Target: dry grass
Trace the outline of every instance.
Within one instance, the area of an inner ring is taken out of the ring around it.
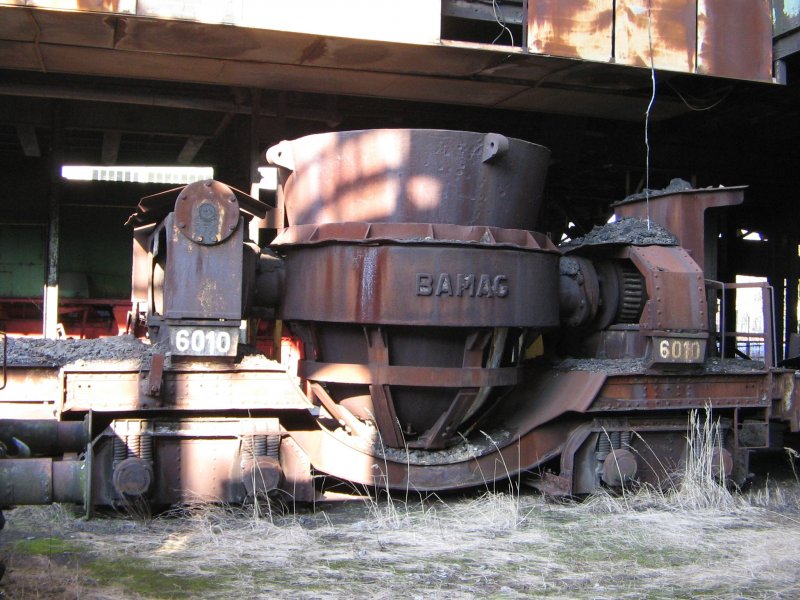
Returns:
[[[786,598],[800,595],[796,541],[800,535],[799,485],[792,483],[773,484],[735,500],[733,506],[685,510],[652,496],[596,497],[587,502],[556,504],[534,495],[485,494],[480,497],[380,505],[357,503],[333,506],[306,515],[254,517],[252,510],[211,505],[189,509],[181,516],[161,516],[148,523],[107,517],[87,522],[63,514],[57,507],[18,509],[11,512],[4,552],[9,557],[10,579],[1,586],[7,598],[192,598],[196,597],[389,598],[556,597],[633,598],[707,597]],[[75,549],[26,553],[21,541],[52,538],[67,540]],[[17,572],[30,574],[27,578],[15,579]],[[160,577],[158,586],[147,580]]]
[[[730,494],[709,472],[700,468],[664,492],[646,488],[617,495],[599,494],[583,502],[556,503],[537,495],[490,493],[469,497],[405,501],[385,496],[288,515],[262,507],[192,506],[148,521],[111,518],[83,521],[56,507],[15,509],[9,513],[9,527],[3,534],[3,550],[11,571],[0,587],[6,598],[330,598],[587,598],[800,598],[796,541],[800,536],[800,485],[796,480],[770,481],[745,494]],[[31,548],[29,542],[56,539],[43,545]],[[47,579],[64,582],[47,588]],[[699,443],[696,456],[705,456]]]

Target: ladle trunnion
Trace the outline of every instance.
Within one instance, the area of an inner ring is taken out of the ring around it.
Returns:
[[[492,133],[386,129],[319,134],[280,143],[266,153],[279,176],[276,237],[262,248],[250,239],[250,230],[274,208],[217,181],[199,182],[143,199],[129,222],[134,228],[132,331],[148,332],[150,345],[138,344],[136,360],[22,364],[12,351],[3,368],[0,477],[0,505],[65,501],[122,506],[165,505],[199,499],[238,502],[257,494],[280,493],[299,501],[313,501],[368,488],[433,491],[484,486],[501,479],[527,482],[550,494],[580,494],[637,481],[656,484],[680,471],[687,457],[687,416],[695,409],[713,415],[712,466],[716,477],[740,481],[747,476],[750,452],[777,444],[776,432],[798,430],[794,372],[775,367],[768,286],[758,287],[765,297],[764,361],[736,359],[719,311],[732,284],[715,283],[703,226],[705,208],[739,204],[743,189],[683,190],[646,199],[653,222],[642,221],[641,200],[617,204],[617,220],[576,243],[556,247],[537,227],[549,151],[538,145]]]

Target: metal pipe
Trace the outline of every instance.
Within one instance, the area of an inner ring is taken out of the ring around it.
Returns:
[[[49,504],[55,502],[82,503],[84,499],[87,471],[83,462],[78,460],[58,461],[48,458],[31,458],[27,459],[8,459],[0,460],[0,506],[31,504]]]
[[[17,438],[30,448],[33,454],[54,456],[68,452],[82,452],[90,440],[88,420],[76,422],[67,422],[43,419],[0,419],[0,441],[8,446],[12,446],[12,438]]]

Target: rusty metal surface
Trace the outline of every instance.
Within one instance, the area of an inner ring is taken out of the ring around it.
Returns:
[[[68,452],[82,452],[91,438],[88,426],[88,420],[78,421],[57,421],[53,419],[8,419],[2,418],[0,422],[0,442],[10,447],[12,438],[16,438],[22,441],[31,451],[35,455],[55,455]]]
[[[0,19],[0,64],[5,68],[56,73],[83,73],[95,76],[161,79],[185,82],[391,98],[572,114],[639,121],[647,100],[618,91],[620,84],[629,89],[643,82],[640,70],[607,63],[574,64],[573,60],[532,53],[503,46],[478,45],[447,40],[431,45],[406,44],[264,30],[247,27],[232,28],[216,24],[59,10],[25,9],[4,5]],[[660,119],[689,111],[679,99],[662,96],[652,116]],[[573,70],[568,81],[562,71],[576,66],[588,68]]]
[[[705,281],[702,271],[684,249],[677,247],[655,246],[631,247],[627,248],[627,254],[645,278],[648,298],[643,310],[640,322],[643,329],[651,331],[668,330],[697,331],[708,331],[708,314]]]
[[[674,475],[684,470],[682,463],[686,456],[687,422],[685,415],[654,418],[600,418],[584,423],[572,431],[564,447],[561,457],[560,486],[562,493],[587,494],[594,492],[600,487],[600,473],[604,472],[612,481],[623,473],[621,464],[606,464],[606,460],[616,449],[609,443],[606,449],[608,455],[598,452],[598,440],[612,440],[615,433],[627,432],[630,440],[619,445],[619,450],[626,450],[631,453],[623,458],[631,472],[635,465],[636,481],[656,486],[666,482],[674,484]]]
[[[575,372],[542,372],[533,374],[524,386],[519,386],[505,402],[496,418],[512,431],[506,446],[498,445],[482,456],[454,463],[423,465],[406,462],[401,463],[375,456],[329,431],[294,431],[288,432],[308,454],[315,469],[351,481],[378,486],[384,489],[412,489],[416,490],[455,489],[481,485],[511,476],[522,470],[530,469],[557,455],[561,450],[569,432],[578,424],[565,419],[570,413],[586,411],[606,379],[605,373]]]
[[[64,373],[65,398],[63,410],[70,413],[91,410],[104,412],[115,411],[175,409],[188,410],[209,410],[247,408],[309,410],[309,402],[285,372],[277,368],[273,370],[242,370],[166,371],[163,376],[161,393],[157,398],[150,395],[149,376],[148,371],[108,371],[104,372],[68,371]]]
[[[24,459],[0,459],[0,506],[7,506],[19,504],[48,504],[54,502],[83,503],[86,472],[81,461],[75,460],[56,461],[50,458],[26,458]]]
[[[194,501],[242,503],[250,492],[262,493],[279,486],[293,501],[310,502],[316,498],[308,459],[290,438],[283,438],[276,418],[206,418],[184,419],[138,420],[115,420],[95,442],[92,459],[85,470],[91,469],[93,503],[124,506],[123,494],[138,496],[146,492],[146,500],[157,506]],[[153,444],[148,454],[130,455],[115,465],[115,447],[139,435],[150,436]],[[274,444],[264,451],[248,445],[248,440],[260,436],[265,437],[275,436]]]
[[[284,320],[322,321],[352,323],[375,323],[405,325],[444,325],[458,327],[526,326],[531,327],[550,327],[558,324],[558,254],[544,251],[518,251],[467,246],[460,247],[374,246],[337,244],[332,246],[286,249],[286,292],[280,314]],[[308,281],[313,281],[320,293],[308,293]]]
[[[572,425],[567,423],[546,425],[497,451],[471,460],[448,464],[431,465],[403,464],[375,457],[344,443],[329,431],[293,431],[289,434],[309,456],[315,469],[336,477],[386,490],[432,491],[446,489],[460,489],[485,485],[489,482],[500,480],[543,463],[559,454],[565,438]]]
[[[693,73],[696,67],[697,7],[696,0],[615,0],[615,24],[614,29],[615,59],[618,64],[646,67],[651,67],[651,59],[656,69]]]
[[[308,503],[315,501],[317,494],[314,485],[314,481],[311,464],[308,457],[295,440],[287,436],[282,438],[280,448],[280,461],[283,473],[283,478],[281,482],[281,488],[288,496],[292,502]]]
[[[612,57],[614,0],[528,0],[528,49],[535,53],[597,61],[609,61]]]
[[[557,419],[568,413],[582,413],[587,411],[603,387],[607,377],[606,373],[601,371],[555,371],[537,370],[528,373],[523,384],[513,391],[508,398],[498,409],[498,420],[507,423],[521,434],[530,431],[539,426]]]
[[[155,500],[161,503],[172,504],[195,501],[229,501],[240,502],[244,500],[245,492],[239,473],[240,468],[238,458],[239,439],[233,438],[196,439],[174,437],[161,439],[156,447],[154,467],[155,475],[154,489],[159,490]],[[233,489],[234,483],[238,484],[238,490]]]
[[[275,246],[320,244],[334,242],[354,242],[358,241],[372,243],[387,242],[429,245],[467,244],[482,247],[554,250],[555,246],[544,234],[526,230],[479,226],[464,226],[448,224],[424,223],[390,223],[347,222],[335,223],[299,225],[286,228],[280,232],[271,244]]]
[[[150,368],[147,381],[147,386],[146,394],[156,397],[160,395],[163,381],[163,374],[165,359],[164,354],[157,353],[152,356]]]
[[[773,58],[772,37],[772,3],[768,0],[698,0],[698,45],[697,72],[723,77],[770,82],[772,78],[772,62]],[[776,9],[775,16],[780,15],[782,11]]]
[[[268,161],[280,167],[280,186],[289,224],[296,225],[356,221],[395,223],[446,223],[469,226],[477,225],[535,230],[549,156],[547,148],[527,142],[494,134],[439,130],[381,129],[319,134],[283,142],[267,151]]]
[[[633,411],[675,409],[688,409],[706,406],[715,408],[750,407],[768,407],[772,402],[769,377],[764,374],[753,375],[741,374],[705,375],[701,377],[673,376],[648,377],[644,376],[610,376],[592,405],[589,412],[610,411]]]
[[[0,393],[0,410],[4,418],[25,418],[44,419],[55,418],[60,389],[59,370],[54,367],[49,368],[19,367],[9,366],[7,372],[7,385]]]
[[[174,215],[169,215],[165,221],[166,239],[166,264],[164,278],[164,306],[162,316],[172,319],[242,319],[242,258],[243,226],[240,222],[236,229],[225,241],[213,246],[201,245],[188,239],[182,234]]]
[[[235,194],[224,184],[214,181],[207,181],[200,184],[196,183],[186,186],[178,196],[174,209],[176,222],[180,233],[190,240],[202,245],[212,245],[224,241],[231,235],[238,225],[240,217],[240,208]]]
[[[172,211],[181,206],[182,202],[177,202],[176,198],[183,196],[188,203],[185,209],[188,213],[184,222],[191,222],[191,205],[195,203],[199,204],[205,199],[217,205],[223,206],[227,204],[235,205],[238,210],[248,215],[263,219],[269,209],[268,205],[240,190],[217,181],[207,180],[168,190],[142,198],[137,206],[137,212],[131,215],[126,224],[138,227],[160,222]],[[228,216],[229,224],[235,220],[232,216]]]
[[[614,204],[613,208],[618,218],[632,217],[642,219],[650,218],[654,222],[664,227],[677,237],[681,247],[687,250],[696,263],[703,269],[710,268],[715,269],[715,265],[706,264],[707,254],[712,262],[716,257],[716,230],[706,217],[705,211],[710,208],[739,205],[743,202],[745,187],[728,187],[724,188],[701,189],[676,193],[651,195],[649,199],[639,198]],[[708,275],[715,278],[715,271]],[[713,250],[708,245],[714,246]]]
[[[397,366],[374,364],[330,363],[322,363],[311,361],[302,361],[299,367],[299,375],[307,379],[335,383],[376,384],[426,387],[443,387],[454,388],[463,387],[508,386],[520,382],[521,373],[519,367],[491,368],[475,368],[455,367],[451,368],[424,366]]]

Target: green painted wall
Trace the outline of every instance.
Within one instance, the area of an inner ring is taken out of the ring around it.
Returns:
[[[41,226],[9,225],[4,224],[0,226],[0,297],[41,297],[45,278],[45,245],[46,235],[45,228]]]
[[[108,207],[99,208],[68,206],[61,209],[61,240],[59,270],[62,275],[60,282],[60,293],[61,297],[80,296],[71,273],[83,273],[88,281],[88,296],[96,298],[130,298],[132,249],[132,230],[124,226],[125,221],[132,211],[128,208]]]

